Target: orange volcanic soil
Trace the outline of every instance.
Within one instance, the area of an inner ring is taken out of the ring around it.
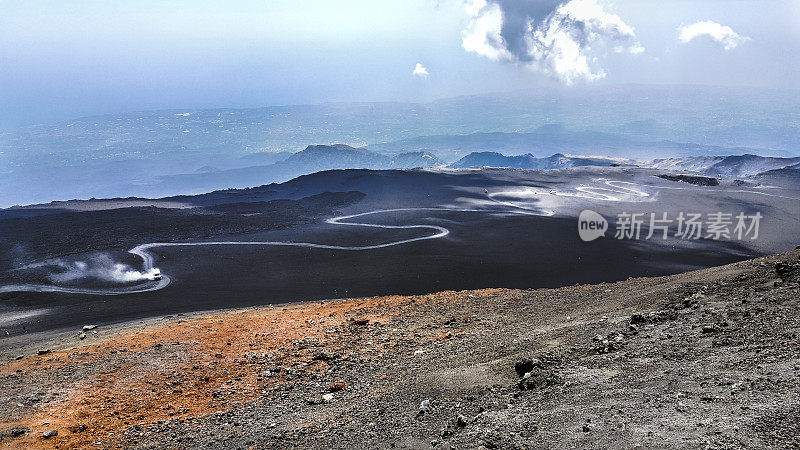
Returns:
[[[467,293],[444,292],[430,295],[410,297],[394,296],[333,301],[212,313],[144,327],[138,331],[129,331],[81,348],[28,357],[0,366],[0,376],[15,378],[42,379],[39,388],[50,392],[55,400],[41,404],[0,422],[0,431],[20,426],[29,428],[27,436],[2,439],[0,447],[46,447],[69,448],[93,445],[112,446],[121,432],[165,420],[200,416],[234,407],[284,385],[293,383],[291,372],[279,368],[298,367],[302,373],[326,371],[328,366],[318,349],[345,356],[358,350],[358,329],[376,322],[385,323],[411,303],[446,303],[461,301]],[[471,291],[471,295],[489,295],[512,291],[496,290]],[[437,329],[428,339],[443,339],[446,333]],[[57,430],[59,435],[45,439],[43,433],[49,430]],[[264,374],[266,367],[278,367],[277,373]],[[331,385],[331,391],[344,388],[344,382]],[[380,354],[382,348],[371,346],[370,351]],[[313,341],[312,349],[302,345]]]

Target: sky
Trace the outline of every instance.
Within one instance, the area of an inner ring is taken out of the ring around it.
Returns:
[[[459,95],[527,89],[552,89],[583,85],[636,84],[692,84],[800,88],[800,0],[669,0],[389,0],[153,1],[0,0],[0,131],[92,115],[156,109],[241,108],[291,104],[362,101],[425,101]]]

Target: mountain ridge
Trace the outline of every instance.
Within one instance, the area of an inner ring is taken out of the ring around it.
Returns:
[[[447,166],[451,168],[486,167],[506,167],[537,170],[545,170],[558,169],[581,166],[608,166],[614,164],[629,163],[629,161],[613,158],[570,156],[561,153],[557,153],[545,158],[537,158],[530,153],[514,156],[507,156],[497,152],[474,152]]]

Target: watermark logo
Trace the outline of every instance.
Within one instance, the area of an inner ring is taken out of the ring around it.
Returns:
[[[763,216],[759,211],[753,214],[716,212],[707,214],[681,212],[672,217],[667,213],[635,213],[621,212],[616,218],[614,238],[634,240],[655,238],[665,240],[670,237],[685,240],[707,239],[712,240],[754,240],[758,239],[760,224]],[[579,216],[579,235],[581,239],[588,242],[604,236],[609,225],[604,217],[592,210],[583,210]]]
[[[584,241],[588,242],[604,236],[608,228],[608,222],[603,216],[598,213],[591,210],[583,210],[579,216],[578,230],[580,238]]]

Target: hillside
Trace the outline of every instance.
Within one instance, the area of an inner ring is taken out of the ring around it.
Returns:
[[[171,317],[90,330],[85,341],[68,332],[16,349],[22,356],[0,366],[3,389],[0,395],[0,447],[102,446],[236,448],[255,447],[408,447],[412,448],[631,447],[789,447],[798,445],[800,347],[795,336],[800,322],[800,250],[785,254],[672,276],[557,289],[460,291],[409,297],[394,296],[332,301]],[[2,354],[7,362],[16,354]]]

